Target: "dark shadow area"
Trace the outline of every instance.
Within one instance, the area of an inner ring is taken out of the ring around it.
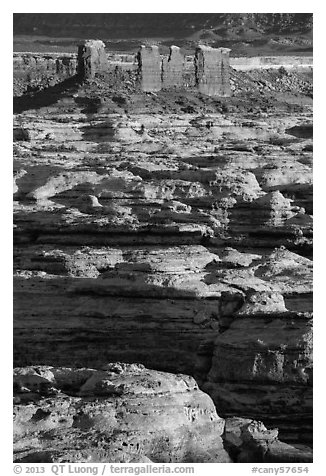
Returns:
[[[82,136],[84,140],[93,142],[98,143],[109,142],[114,140],[114,134],[115,130],[113,126],[112,121],[106,120],[107,121],[102,121],[79,128],[82,132]]]
[[[81,113],[88,115],[92,115],[88,118],[92,120],[93,116],[94,115],[98,113],[102,105],[100,98],[98,98],[78,97],[74,99],[75,103],[80,107],[82,107]]]
[[[74,102],[81,108],[81,112],[87,116],[87,125],[81,127],[82,135],[84,140],[98,143],[109,142],[113,140],[114,136],[114,131],[113,124],[111,120],[98,121],[97,114],[99,113],[102,106],[101,98],[76,97],[78,98],[74,98]],[[95,120],[98,122],[91,122]]]
[[[30,141],[30,137],[28,131],[29,130],[26,130],[22,127],[14,127],[13,132],[13,140],[14,142],[21,141]]]
[[[52,278],[48,289],[51,294],[45,294],[42,289],[42,284],[37,276],[27,280],[17,277],[14,281],[15,292],[14,299],[14,366],[38,365],[55,365],[98,368],[105,362],[123,361],[129,363],[141,363],[149,368],[171,372],[194,374],[198,349],[200,344],[216,335],[217,331],[208,326],[200,326],[193,322],[193,308],[199,312],[207,308],[193,290],[176,289],[172,286],[165,288],[146,282],[146,273],[138,273],[136,285],[124,275],[120,281],[114,281],[115,271],[108,271],[111,281],[106,285],[103,279],[68,277],[57,276]],[[215,299],[210,309],[217,308],[219,299]],[[37,290],[39,299],[33,302],[33,293]],[[186,305],[189,311],[182,311]],[[67,306],[64,312],[62,305]]]
[[[72,94],[77,91],[79,86],[82,82],[82,78],[78,75],[75,75],[53,86],[44,89],[34,93],[28,93],[18,97],[14,97],[13,106],[13,110],[14,114],[19,114],[25,111],[32,109],[38,109],[44,107],[50,106],[54,104],[60,99],[69,91],[69,94]]]
[[[313,125],[311,124],[302,124],[304,125],[300,125],[289,128],[285,130],[286,133],[298,138],[309,139],[309,138],[313,138]]]

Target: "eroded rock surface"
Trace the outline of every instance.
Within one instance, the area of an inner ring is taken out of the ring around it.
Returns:
[[[15,365],[20,366],[40,365],[97,368],[109,361],[141,362],[153,369],[193,374],[201,386],[212,395],[219,414],[257,419],[279,427],[282,441],[311,441],[312,181],[312,138],[307,132],[312,122],[310,83],[304,76],[263,72],[264,84],[256,73],[233,75],[234,97],[218,100],[200,95],[196,90],[147,93],[135,89],[133,83],[113,84],[97,77],[84,84],[71,84],[59,91],[42,92],[20,97],[16,103],[14,157],[15,181],[14,196],[15,230]],[[299,97],[283,91],[285,81],[296,81]],[[258,83],[261,89],[258,96],[252,96]]]
[[[195,58],[196,80],[200,92],[212,96],[226,97],[231,95],[230,84],[230,72],[229,55],[230,49],[226,48],[214,48],[200,44],[196,50]]]
[[[176,87],[179,88],[184,85],[184,77],[183,79],[184,71],[184,67],[185,59],[184,55],[180,52],[180,48],[174,45],[170,47],[169,56],[163,59],[162,65],[162,69],[163,87],[166,88]]]
[[[105,44],[100,40],[88,40],[83,43],[85,44],[80,45],[78,49],[77,68],[77,73],[84,79],[92,78],[98,73],[102,73],[108,70],[108,61],[105,50]]]
[[[158,91],[162,88],[161,71],[161,60],[158,46],[146,46],[142,45],[140,49],[138,56],[139,70],[141,79],[141,87],[143,91],[147,92],[151,92]]]
[[[82,368],[78,369],[40,366],[14,369],[15,416],[14,420],[15,460],[19,462],[47,463],[52,462],[95,462],[130,463],[151,461],[156,462],[196,462],[227,463],[232,462],[224,448],[221,436],[224,430],[224,420],[219,417],[209,396],[200,391],[193,378],[181,374],[175,375],[146,369],[142,365],[114,363],[105,365],[102,370]]]
[[[235,462],[242,463],[312,463],[313,459],[312,452],[310,447],[301,445],[297,446],[292,446],[283,442],[278,439],[278,430],[274,429],[268,430],[263,423],[247,419],[235,418],[226,419],[223,437],[225,446]]]

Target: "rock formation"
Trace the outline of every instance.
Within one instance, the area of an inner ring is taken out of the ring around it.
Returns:
[[[221,54],[218,59],[218,75],[223,95],[230,96],[235,90],[234,84],[235,72],[246,71],[245,75],[241,73],[236,74],[242,93],[248,77],[252,76],[255,82],[255,89],[260,91],[264,89],[283,91],[285,86],[291,93],[296,85],[293,78],[302,82],[301,70],[303,73],[312,72],[313,65],[312,57],[283,56],[233,57],[229,58],[229,49],[219,48]],[[14,63],[14,94],[18,95],[30,90],[36,90],[51,87],[73,78],[78,73],[78,55],[74,53],[47,53],[15,52],[13,57]],[[166,88],[193,89],[198,84],[197,63],[195,64],[193,55],[183,55],[177,46],[171,46],[169,56],[161,56],[160,74],[161,78],[161,87]],[[140,55],[112,53],[106,52],[107,61],[100,46],[103,67],[99,72],[105,72],[107,83],[124,83],[126,88],[132,82],[140,83],[141,72]],[[80,45],[80,75],[84,76],[84,53],[85,45]],[[274,80],[270,82],[271,70],[274,70]],[[96,40],[88,40],[88,44],[96,44]],[[262,79],[262,72],[264,72],[267,80]],[[213,83],[217,77],[217,76],[213,76]],[[260,78],[256,78],[258,72]]]
[[[283,429],[288,421],[288,429],[292,426],[290,440],[311,442],[311,431],[310,416],[312,412],[312,331],[311,312],[304,312],[310,299],[311,288],[306,286],[307,273],[301,274],[304,268],[309,269],[311,261],[286,252],[277,252],[271,256],[265,265],[256,269],[255,275],[267,280],[272,270],[275,289],[279,286],[279,294],[263,291],[262,286],[257,286],[258,292],[248,292],[244,305],[233,316],[229,315],[225,331],[214,340],[212,363],[203,389],[210,394],[223,415],[241,414],[253,418],[258,416],[265,422],[272,423]],[[292,305],[291,300],[298,301],[300,295],[301,303]],[[240,286],[241,277],[232,281]],[[249,287],[255,288],[252,280]],[[302,311],[294,310],[290,311],[291,307]],[[256,400],[259,392],[260,398]]]
[[[225,446],[235,462],[242,463],[312,463],[312,452],[310,447],[304,446],[292,446],[283,442],[278,439],[278,429],[267,430],[263,423],[247,419],[235,418],[226,419],[223,437]]]
[[[312,138],[310,134],[312,117],[310,76],[290,75],[295,93],[282,93],[283,80],[276,71],[251,73],[232,73],[233,96],[226,98],[203,95],[195,89],[171,89],[148,94],[141,90],[134,76],[126,72],[125,81],[114,82],[114,75],[95,75],[91,81],[65,83],[58,88],[45,89],[15,98],[14,141],[14,300],[15,366],[52,366],[53,368],[100,369],[109,361],[138,362],[158,371],[186,373],[195,377],[200,387],[211,396],[221,417],[243,417],[264,422],[267,427],[279,426],[280,438],[287,443],[311,443],[312,191]],[[55,414],[75,412],[77,396],[68,393],[68,397],[52,396],[51,405]],[[68,439],[57,445],[63,461]],[[262,78],[266,83],[256,96],[257,82]],[[18,459],[28,457],[29,451],[24,447]],[[146,450],[144,457],[157,461],[151,452]],[[156,65],[162,63],[155,52]],[[24,404],[22,420],[28,408]]]
[[[140,49],[138,56],[139,71],[141,83],[141,87],[142,91],[147,92],[153,92],[158,91],[162,88],[161,67],[161,60],[158,46],[154,46],[148,47],[143,45]]]
[[[175,87],[180,88],[184,86],[183,74],[184,72],[184,62],[185,60],[184,55],[181,54],[179,47],[175,46],[171,46],[170,49],[169,56],[163,59],[162,68],[163,88],[168,88]]]
[[[210,398],[198,389],[196,382],[191,377],[148,370],[140,365],[106,364],[103,370],[48,367],[18,368],[14,371],[15,418],[14,423],[15,454],[14,459],[18,462],[46,463],[51,462],[68,462],[75,463],[88,462],[134,463],[150,461],[157,462],[197,462],[228,463],[232,461],[224,449],[221,436],[224,430],[224,420],[219,417]]]
[[[78,47],[78,56],[77,60],[78,62],[77,71],[80,76],[85,79],[92,78],[98,73],[102,73],[108,70],[108,62],[105,50],[105,44],[100,40],[86,40],[83,44]]]
[[[208,46],[200,45],[196,50],[195,57],[196,81],[199,91],[203,94],[211,96],[218,96],[222,97],[231,95],[230,87],[230,76],[229,53],[230,50],[226,48],[213,48]]]

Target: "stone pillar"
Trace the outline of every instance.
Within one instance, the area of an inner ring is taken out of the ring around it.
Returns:
[[[86,40],[83,44],[78,47],[78,60],[77,71],[80,76],[85,79],[94,77],[96,73],[100,73],[104,72],[108,70],[108,61],[105,50],[105,44],[100,40]]]
[[[226,48],[214,48],[207,46],[200,45],[196,50],[195,59],[196,83],[200,92],[207,95],[212,96],[226,97],[231,95],[230,84],[230,76],[229,55],[230,49]]]
[[[221,52],[222,61],[221,64],[221,82],[222,96],[227,97],[231,96],[230,70],[230,57],[229,57],[231,49],[227,48],[218,48]]]
[[[140,50],[138,54],[138,63],[141,79],[141,89],[146,92],[152,92],[161,90],[162,86],[161,69],[161,60],[158,46],[150,46],[152,47],[141,46]]]
[[[173,45],[170,48],[169,57],[163,59],[162,68],[163,88],[179,87],[183,87],[183,75],[185,59],[181,53],[179,47]]]

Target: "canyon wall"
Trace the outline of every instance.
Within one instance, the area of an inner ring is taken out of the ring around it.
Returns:
[[[15,116],[14,171],[15,254],[14,347],[16,366],[45,365],[96,368],[109,361],[141,362],[151,368],[191,374],[213,398],[222,415],[254,416],[281,427],[282,434],[292,441],[311,438],[311,354],[312,268],[311,264],[312,224],[311,115],[308,108],[300,113],[265,114],[257,109],[250,113],[253,103],[248,103],[248,111],[231,113],[217,112],[214,98],[192,97],[169,92],[159,97],[142,93],[122,93],[103,83],[70,84],[60,96],[48,97],[47,102],[19,102],[20,113]],[[236,98],[227,98],[229,106],[236,103]]]

